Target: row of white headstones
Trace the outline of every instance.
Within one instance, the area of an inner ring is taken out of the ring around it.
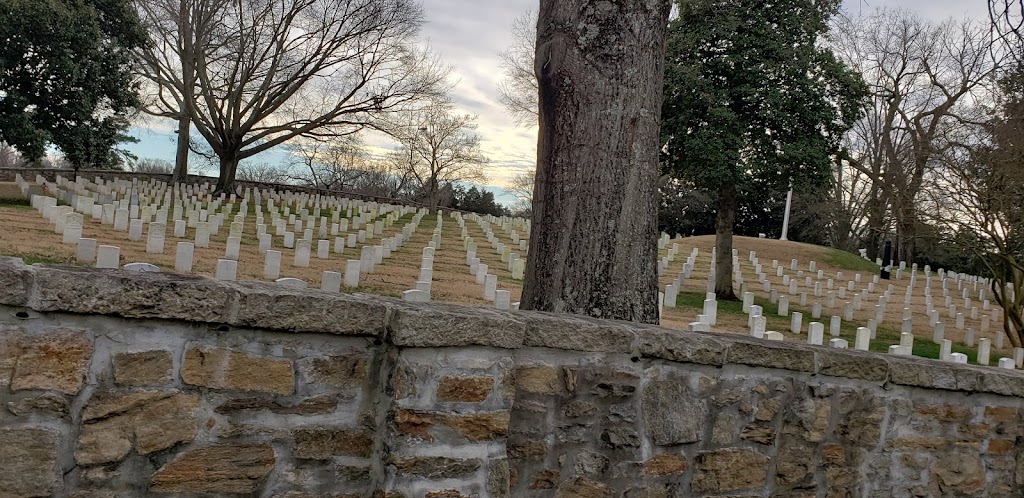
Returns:
[[[961,291],[964,307],[969,308],[972,321],[978,319],[979,310],[972,306],[971,294],[976,292],[985,312],[981,317],[981,332],[987,334],[991,321],[999,322],[1001,309],[993,306],[986,298],[988,280],[975,276],[946,272],[940,268],[937,275],[949,314],[961,331],[965,328],[965,313],[957,311],[948,290],[951,282]],[[817,277],[805,276],[798,260],[792,259],[789,270],[797,275],[788,275],[776,259],[771,262],[789,295],[799,294],[800,306],[806,306],[809,292],[799,292],[799,279],[804,278],[805,287],[813,290],[813,296],[820,298],[823,294],[823,286],[830,290],[843,278],[842,272],[824,282],[823,270],[818,270],[814,261],[809,262],[807,269]],[[733,253],[734,284],[740,287],[743,300],[743,311],[748,314],[748,324],[751,336],[772,340],[785,340],[781,332],[766,330],[767,322],[762,306],[754,305],[754,293],[746,290],[736,249]],[[931,268],[924,266],[925,283],[923,290],[929,321],[933,328],[932,341],[940,345],[940,360],[967,363],[967,355],[952,352],[952,341],[944,338],[945,324],[940,319],[940,311],[933,307],[931,291],[933,282]],[[850,342],[839,337],[842,320],[853,321],[855,311],[859,311],[881,281],[877,275],[850,301],[843,303],[844,316],[832,315],[829,324],[831,347],[848,348]],[[803,313],[789,311],[789,298],[772,289],[772,282],[759,263],[755,252],[751,251],[749,260],[772,304],[778,304],[778,316],[791,316],[790,332],[798,335],[803,332]],[[913,345],[911,298],[917,282],[917,265],[913,263],[905,296],[901,327],[900,345],[891,345],[888,352],[899,355],[912,355]],[[717,302],[714,290],[716,254],[713,249],[711,259],[703,310],[689,326],[690,330],[709,331],[717,322]],[[890,283],[874,307],[874,318],[868,319],[866,327],[857,327],[854,349],[868,350],[870,341],[876,338],[877,325],[883,322],[887,305],[894,291],[894,285]],[[679,291],[694,269],[699,250],[694,248],[679,273],[660,295],[664,306],[674,307]],[[991,338],[981,338],[977,341],[978,351],[977,364],[989,366],[993,346]],[[824,345],[824,323],[811,321],[807,328],[807,343]],[[1024,368],[1024,348],[1014,348],[1013,358],[999,358],[998,365],[1003,368]],[[858,272],[845,286],[839,287],[838,298],[845,299],[847,290],[854,291],[863,278]],[[659,272],[664,272],[678,253],[678,245],[673,245],[659,263]],[[994,333],[995,349],[1002,349],[1004,334],[998,330]],[[812,305],[813,318],[820,318],[822,304],[816,298]],[[974,331],[968,327],[965,333],[968,346],[974,346]],[[836,309],[835,294],[829,291],[827,303],[829,309]],[[895,275],[897,280],[901,280],[907,264],[902,261]],[[1012,295],[1012,286],[1006,290]]]
[[[39,177],[36,181],[55,197],[34,195],[31,202],[63,236],[64,243],[78,243],[78,260],[94,263],[101,268],[118,268],[120,263],[119,247],[110,245],[98,245],[95,239],[82,238],[83,212],[88,212],[101,223],[114,225],[114,230],[127,231],[129,240],[141,240],[143,223],[148,223],[147,253],[162,253],[169,205],[175,226],[175,236],[184,237],[186,227],[195,228],[196,241],[177,243],[175,271],[191,272],[195,247],[209,247],[211,235],[217,234],[225,219],[230,219],[236,199],[234,195],[221,207],[226,197],[211,198],[208,185],[178,189],[156,182],[145,184],[99,180],[95,183],[81,180],[73,184],[61,178],[52,184]],[[311,196],[289,192],[264,191],[270,221],[286,247],[295,249],[293,266],[308,267],[311,253],[312,227],[319,216],[321,237],[327,234],[327,216],[320,216],[321,208],[333,208],[330,229],[331,236],[347,230],[351,219],[353,231],[364,224],[366,229],[335,238],[334,249],[337,253],[382,233],[403,216],[418,210],[409,206],[381,205],[343,198]],[[225,257],[217,262],[214,278],[233,281],[237,273],[237,260],[250,197],[255,200],[259,251],[265,254],[264,277],[293,287],[307,287],[303,280],[280,277],[282,252],[270,249],[272,241],[260,207],[261,193],[246,190],[226,241]],[[346,260],[344,277],[338,272],[323,272],[321,289],[337,292],[342,284],[349,288],[357,287],[360,273],[370,273],[412,236],[426,212],[420,209],[398,235],[382,238],[380,245],[363,245],[360,260]],[[492,222],[497,224],[521,250],[525,251],[529,239],[519,236],[517,229],[529,234],[529,222],[521,219],[471,216],[480,225],[501,260],[508,263],[514,278],[521,279],[525,260],[498,238],[490,228]],[[497,275],[490,275],[475,255],[476,245],[468,235],[461,214],[452,213],[462,227],[468,264],[484,288],[482,296],[500,308],[516,307],[510,301],[510,291],[496,289]],[[432,273],[433,251],[440,247],[442,222],[440,215],[435,232],[422,253],[419,276],[414,287],[402,295],[404,299],[417,301],[429,300]],[[134,191],[140,203],[127,206],[127,199],[99,206],[93,202],[100,195],[119,194],[127,198]],[[77,194],[74,206],[56,206],[63,186]],[[330,241],[322,239],[317,242],[317,258],[329,258]],[[157,266],[146,263],[130,263],[124,268],[140,271],[160,271]],[[26,193],[31,185],[19,177],[16,181]],[[347,209],[346,218],[339,219],[340,209]],[[275,207],[274,200],[284,201],[281,208]],[[302,206],[316,206],[311,214]],[[291,204],[299,214],[289,213]],[[296,240],[295,233],[303,233],[302,238]],[[294,226],[294,233],[287,230],[287,226]]]
[[[216,234],[226,217],[230,217],[236,198],[232,195],[220,212],[211,216],[225,200],[223,195],[215,200],[208,194],[209,186],[187,187],[179,191],[160,184],[146,185],[125,182],[97,183],[95,192],[127,194],[131,189],[142,193],[142,203],[124,207],[125,200],[102,206],[89,203],[96,197],[85,197],[89,184],[81,181],[73,185],[65,181],[63,186],[74,188],[80,197],[75,206],[56,206],[56,199],[35,195],[31,204],[44,213],[67,243],[79,243],[79,259],[90,262],[94,257],[98,267],[119,267],[119,249],[115,246],[97,246],[94,239],[75,238],[81,234],[82,215],[71,210],[90,211],[93,217],[123,230],[128,219],[129,240],[141,240],[142,223],[156,215],[156,223],[150,223],[146,251],[157,253],[163,250],[163,228],[171,198],[185,202],[174,204],[173,212],[176,235],[184,235],[184,226],[196,227],[196,243],[179,242],[176,257],[176,271],[191,271],[194,246],[209,247],[209,234]],[[302,226],[314,226],[321,208],[334,207],[330,228],[331,235],[347,230],[350,219],[354,230],[364,223],[367,229],[335,238],[335,252],[341,252],[345,246],[352,247],[388,227],[414,207],[363,204],[349,199],[328,199],[284,192],[263,192],[271,222],[287,248],[295,247],[294,267],[308,267],[313,229]],[[380,246],[363,245],[360,260],[347,260],[344,277],[338,272],[324,272],[321,289],[338,292],[342,283],[351,288],[357,287],[360,273],[369,273],[414,233],[425,212],[419,211],[398,236],[383,239]],[[507,262],[513,278],[521,279],[526,260],[510,250],[515,245],[525,252],[527,239],[518,237],[517,228],[529,233],[529,222],[524,219],[466,216],[480,226],[503,263]],[[476,244],[467,232],[464,218],[458,213],[451,213],[461,227],[467,265],[483,289],[483,298],[504,309],[517,307],[518,303],[509,303],[510,291],[496,289],[497,279],[476,256]],[[257,231],[261,252],[265,253],[264,276],[286,285],[306,287],[304,280],[279,277],[282,253],[270,249],[270,239],[259,204],[261,192],[254,193],[256,203]],[[231,227],[224,259],[218,260],[215,278],[235,280],[239,244],[250,197],[248,190]],[[419,276],[414,287],[403,293],[403,298],[414,301],[430,300],[433,252],[440,247],[442,220],[440,216],[431,241],[423,250]],[[750,327],[752,335],[774,339],[782,335],[758,325],[761,308],[752,305],[753,294],[746,291],[737,256],[734,250],[735,281],[744,297],[744,310],[751,313]],[[777,295],[753,252],[750,257],[760,281],[774,303],[778,302],[780,316],[788,315],[788,297]],[[674,307],[677,290],[693,269],[698,252],[695,248],[680,273],[663,295],[665,305]],[[708,292],[704,312],[690,327],[698,331],[714,324],[717,307],[713,292]],[[930,303],[931,271],[926,267],[927,282],[925,292],[930,317],[936,329],[935,340],[941,343],[943,327]],[[863,297],[871,293],[878,280],[876,276],[865,290],[845,305],[846,319],[851,321],[853,309],[860,309]],[[872,339],[893,288],[891,284],[876,306],[876,318],[867,322]],[[792,295],[796,293],[798,278],[790,278],[776,260],[773,265]],[[679,252],[679,244],[674,244],[659,264],[659,271],[663,272]],[[510,246],[499,240],[489,226],[493,220],[514,242]],[[329,240],[318,240],[317,257],[327,259],[330,248]],[[801,333],[802,314],[794,311],[791,332]],[[814,284],[815,296],[822,297],[822,271],[817,269],[817,280]],[[814,321],[809,327],[809,343],[821,342]],[[160,270],[153,265],[134,263],[125,267],[143,271]],[[949,279],[939,270],[947,305],[951,306],[947,288]],[[839,298],[845,298],[845,291],[861,281],[859,273],[847,287],[839,287]],[[838,335],[840,319],[834,315],[830,324],[831,335]],[[898,354],[909,354],[906,338],[892,351]],[[327,216],[320,216],[319,236],[327,233]],[[714,282],[714,253],[708,280],[711,290]],[[55,183],[39,182],[56,193],[61,182]],[[904,329],[910,326],[909,308],[904,308]],[[916,275],[915,264],[907,296],[908,304]],[[663,233],[658,246],[664,249],[670,239]],[[820,316],[821,303],[815,301],[813,318]],[[978,342],[981,352],[986,353],[989,340]],[[347,208],[346,219],[339,219],[339,208]],[[959,274],[955,280],[960,288],[966,277]],[[969,305],[968,289],[963,287],[965,306]],[[829,291],[829,307],[834,308],[834,294]],[[958,313],[958,326],[963,329],[963,313]],[[836,338],[830,342],[845,346],[845,340]],[[996,336],[996,347],[1001,348],[1002,334]],[[159,202],[154,205],[148,202],[152,193]],[[982,332],[986,331],[988,316],[982,320]],[[806,292],[801,294],[801,306],[806,304]],[[296,242],[294,234],[302,231],[303,237]],[[304,206],[316,205],[312,215]],[[897,276],[898,280],[906,263],[901,263]],[[790,270],[797,270],[797,261],[793,259]],[[909,330],[904,330],[904,337],[913,340]],[[812,278],[806,276],[806,286],[811,288]],[[275,200],[284,201],[280,208],[275,207]],[[289,205],[294,205],[298,215],[291,213]],[[24,191],[28,183],[18,178]],[[833,279],[828,279],[828,289],[833,289]],[[287,231],[287,225],[294,226],[295,233]],[[979,354],[984,364],[988,354]],[[975,276],[973,282],[976,290],[979,281]],[[816,271],[812,260],[808,270]],[[978,309],[972,308],[972,320]],[[383,214],[384,220],[373,220]],[[982,288],[979,299],[985,298]],[[840,272],[835,280],[843,279]]]

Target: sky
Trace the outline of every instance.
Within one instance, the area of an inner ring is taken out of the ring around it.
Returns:
[[[533,170],[536,154],[536,128],[517,126],[497,101],[499,83],[502,78],[499,53],[512,44],[511,26],[515,18],[537,8],[538,0],[421,0],[427,17],[420,36],[442,59],[452,65],[455,84],[453,95],[459,111],[476,115],[483,151],[490,161],[485,169],[487,176],[486,186],[494,192],[499,202],[510,203],[515,200],[502,188],[516,172]],[[949,17],[986,17],[986,0],[843,0],[843,8],[851,14],[868,13],[879,7],[900,8],[917,12],[927,19],[939,21]],[[125,147],[141,158],[150,157],[174,161],[174,137],[169,122],[150,121],[138,125],[131,131],[141,142]],[[287,153],[273,150],[254,157],[252,161],[276,164],[287,160]],[[369,141],[380,146],[387,146],[386,141],[376,138]]]

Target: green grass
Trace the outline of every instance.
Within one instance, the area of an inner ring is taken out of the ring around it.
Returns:
[[[29,200],[24,198],[16,197],[5,197],[0,199],[0,208],[28,209],[32,209]]]
[[[876,273],[880,272],[880,266],[871,261],[863,258],[858,255],[837,249],[830,249],[825,258],[824,262],[834,266],[841,267],[849,270]]]
[[[763,314],[767,319],[767,329],[782,332],[788,337],[794,337],[790,330],[792,316],[778,316],[778,304],[773,304],[767,299],[755,295],[754,304],[763,307]],[[889,346],[900,344],[900,334],[898,330],[885,326],[878,326],[876,330],[876,338],[869,343],[869,351],[888,352]],[[932,343],[930,339],[915,337],[913,354],[918,357],[938,359],[941,351],[940,345]],[[811,309],[791,304],[790,312],[803,312],[803,332],[800,337],[806,341],[806,330],[810,321],[821,321],[825,326],[825,342],[833,337],[829,335],[829,322],[830,316],[826,316],[824,310],[821,318],[816,320],[811,317]],[[701,312],[706,294],[694,292],[680,292],[677,298],[677,307],[694,309]],[[740,301],[718,301],[718,314],[746,317]],[[849,341],[851,345],[855,342],[857,328],[864,325],[857,322],[850,322],[843,320],[840,327],[840,337]],[[952,352],[959,352],[967,355],[969,363],[976,363],[977,349],[960,344],[953,343]],[[993,351],[993,358],[999,358],[998,354]]]
[[[37,256],[27,255],[21,255],[16,257],[21,257],[26,265],[29,265],[37,263],[45,264],[60,265],[64,265],[72,263],[67,259],[54,258]]]

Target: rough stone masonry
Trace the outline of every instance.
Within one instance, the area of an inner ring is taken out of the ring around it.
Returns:
[[[26,265],[17,259],[0,257],[0,496],[120,497],[125,496],[405,497],[414,498],[537,496],[579,497],[766,496],[795,497],[1024,496],[1024,375],[1013,371],[760,340],[740,335],[683,332],[579,317],[404,302],[371,296],[295,289],[260,283],[222,282],[195,276]]]

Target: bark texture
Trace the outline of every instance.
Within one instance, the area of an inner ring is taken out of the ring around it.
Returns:
[[[670,7],[668,0],[640,0],[632,2],[612,2],[605,0],[541,0],[535,66],[539,87],[539,119],[538,160],[533,202],[533,225],[521,308],[571,313],[649,323],[658,322],[656,192],[660,115],[664,65],[664,41]]]
[[[719,190],[718,207],[716,217],[716,244],[715,291],[717,300],[737,300],[734,292],[732,276],[733,270],[732,260],[733,238],[734,228],[738,203],[738,195],[735,183],[728,183]]]

